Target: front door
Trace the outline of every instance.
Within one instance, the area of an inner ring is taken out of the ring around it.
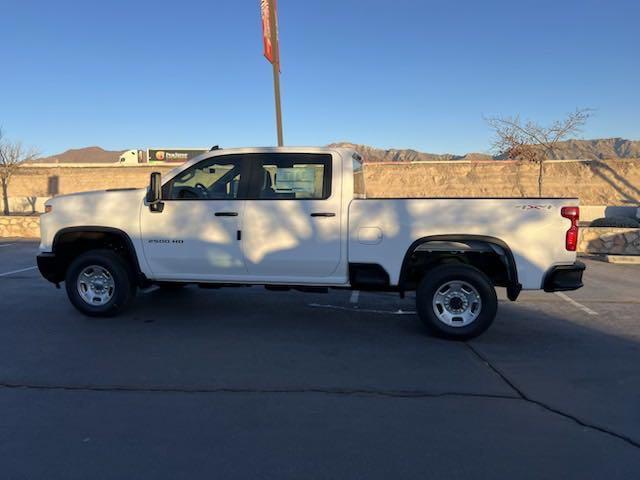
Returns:
[[[243,198],[246,180],[245,163],[242,155],[218,155],[202,161],[185,170],[163,185],[163,199],[164,207],[161,212],[150,212],[148,208],[143,208],[141,215],[141,226],[145,257],[155,279],[208,280],[232,280],[247,273],[239,239],[239,233],[245,206]]]
[[[243,219],[242,246],[249,275],[265,281],[284,282],[321,282],[334,274],[341,260],[341,198],[340,171],[331,154],[262,153],[247,155],[251,168],[251,179]]]

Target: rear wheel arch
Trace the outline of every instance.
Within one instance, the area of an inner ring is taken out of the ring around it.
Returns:
[[[129,266],[137,284],[141,286],[148,282],[141,269],[137,254],[132,241],[128,234],[122,230],[111,227],[79,226],[64,228],[57,232],[53,240],[52,251],[56,256],[59,273],[58,275],[62,280],[65,276],[66,271],[75,258],[88,251],[106,249],[117,252]]]
[[[515,300],[518,296],[522,287],[519,282],[517,268],[514,256],[508,245],[501,239],[489,236],[464,234],[449,234],[422,237],[414,241],[407,250],[402,263],[398,285],[401,291],[412,290],[417,288],[422,276],[428,269],[447,263],[459,263],[474,266],[491,278],[495,285],[507,287],[507,295],[510,300]],[[427,248],[433,245],[433,249]]]

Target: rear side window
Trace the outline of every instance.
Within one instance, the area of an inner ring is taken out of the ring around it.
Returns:
[[[363,167],[361,156],[356,153],[354,153],[352,157],[352,162],[354,181],[354,198],[366,198],[365,191],[365,183]]]
[[[263,154],[249,155],[252,168],[252,175],[249,198],[263,200],[286,199],[327,199],[331,194],[331,162],[332,158],[330,154],[306,154],[285,153],[281,154]]]

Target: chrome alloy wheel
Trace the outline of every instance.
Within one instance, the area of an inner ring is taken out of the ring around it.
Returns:
[[[115,283],[112,275],[107,269],[101,266],[91,265],[84,268],[79,275],[76,282],[78,292],[83,301],[90,305],[97,306],[102,306],[109,302],[113,297],[115,290]]]
[[[481,312],[482,306],[481,298],[477,290],[470,284],[466,282],[453,280],[445,283],[438,288],[435,293],[433,299],[432,304],[435,315],[441,322],[451,327],[463,327],[468,325],[475,321]]]

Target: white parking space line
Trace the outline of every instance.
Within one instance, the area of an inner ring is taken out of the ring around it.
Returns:
[[[354,290],[351,295],[350,299],[350,303],[355,304],[359,303],[358,302],[359,296],[359,290]]]
[[[358,312],[369,313],[387,314],[394,315],[414,315],[417,313],[414,311],[405,311],[400,309],[396,311],[392,311],[369,309],[363,309],[355,307],[348,307],[338,306],[327,304],[320,304],[312,303],[307,305],[310,307],[342,310]]]
[[[14,243],[9,243],[7,244],[0,244],[0,248],[5,247],[12,246],[16,244]]]
[[[597,315],[599,314],[595,311],[585,306],[574,300],[565,294],[561,292],[555,292],[555,294],[569,303],[577,308],[590,315]]]
[[[34,267],[30,267],[22,269],[12,271],[1,273],[0,272],[0,277],[8,276],[14,274],[28,271],[33,270],[37,268],[36,266],[32,266]]]

